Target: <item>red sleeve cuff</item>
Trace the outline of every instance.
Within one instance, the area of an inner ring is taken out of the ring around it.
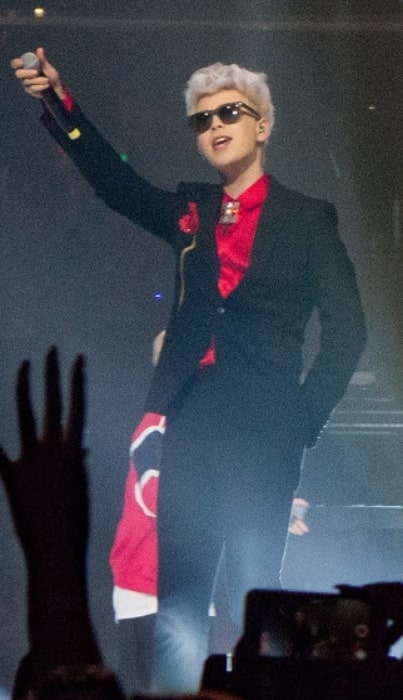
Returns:
[[[71,112],[75,104],[74,99],[70,92],[66,89],[63,84],[63,89],[65,93],[65,97],[61,101],[63,105],[67,112]],[[49,128],[52,120],[52,116],[50,111],[43,101],[43,109],[42,120],[45,126]]]
[[[73,110],[74,104],[74,99],[70,92],[63,85],[63,89],[65,93],[65,96],[63,100],[62,100],[64,108],[69,112]]]

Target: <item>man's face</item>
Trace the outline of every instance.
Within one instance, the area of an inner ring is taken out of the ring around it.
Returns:
[[[197,144],[200,152],[214,168],[224,175],[229,175],[235,170],[243,170],[256,163],[262,163],[262,145],[267,138],[270,132],[267,120],[263,119],[256,119],[248,114],[242,114],[239,120],[232,124],[224,124],[217,114],[213,116],[210,128],[197,136]],[[200,112],[208,110],[213,110],[228,103],[242,102],[252,107],[247,97],[240,91],[233,89],[225,89],[210,95],[205,95],[198,101],[195,111]]]

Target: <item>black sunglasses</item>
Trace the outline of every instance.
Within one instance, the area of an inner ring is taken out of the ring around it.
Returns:
[[[233,103],[228,103],[221,105],[215,109],[203,111],[195,113],[188,117],[188,124],[199,134],[206,132],[211,126],[213,120],[213,116],[217,115],[224,124],[233,124],[239,121],[243,115],[251,116],[258,121],[261,117],[257,111],[248,105],[241,101]]]

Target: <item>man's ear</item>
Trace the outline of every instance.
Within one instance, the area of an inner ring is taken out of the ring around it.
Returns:
[[[258,143],[259,142],[265,142],[269,138],[271,131],[271,129],[269,123],[267,119],[260,119],[258,123],[257,136]]]

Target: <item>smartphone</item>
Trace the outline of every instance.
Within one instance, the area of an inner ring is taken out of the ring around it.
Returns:
[[[244,628],[242,646],[248,657],[258,657],[296,659],[331,659],[357,661],[373,658],[383,657],[387,651],[386,636],[386,623],[368,603],[356,599],[343,597],[337,594],[326,593],[322,594],[302,592],[271,590],[251,590],[246,597]]]

